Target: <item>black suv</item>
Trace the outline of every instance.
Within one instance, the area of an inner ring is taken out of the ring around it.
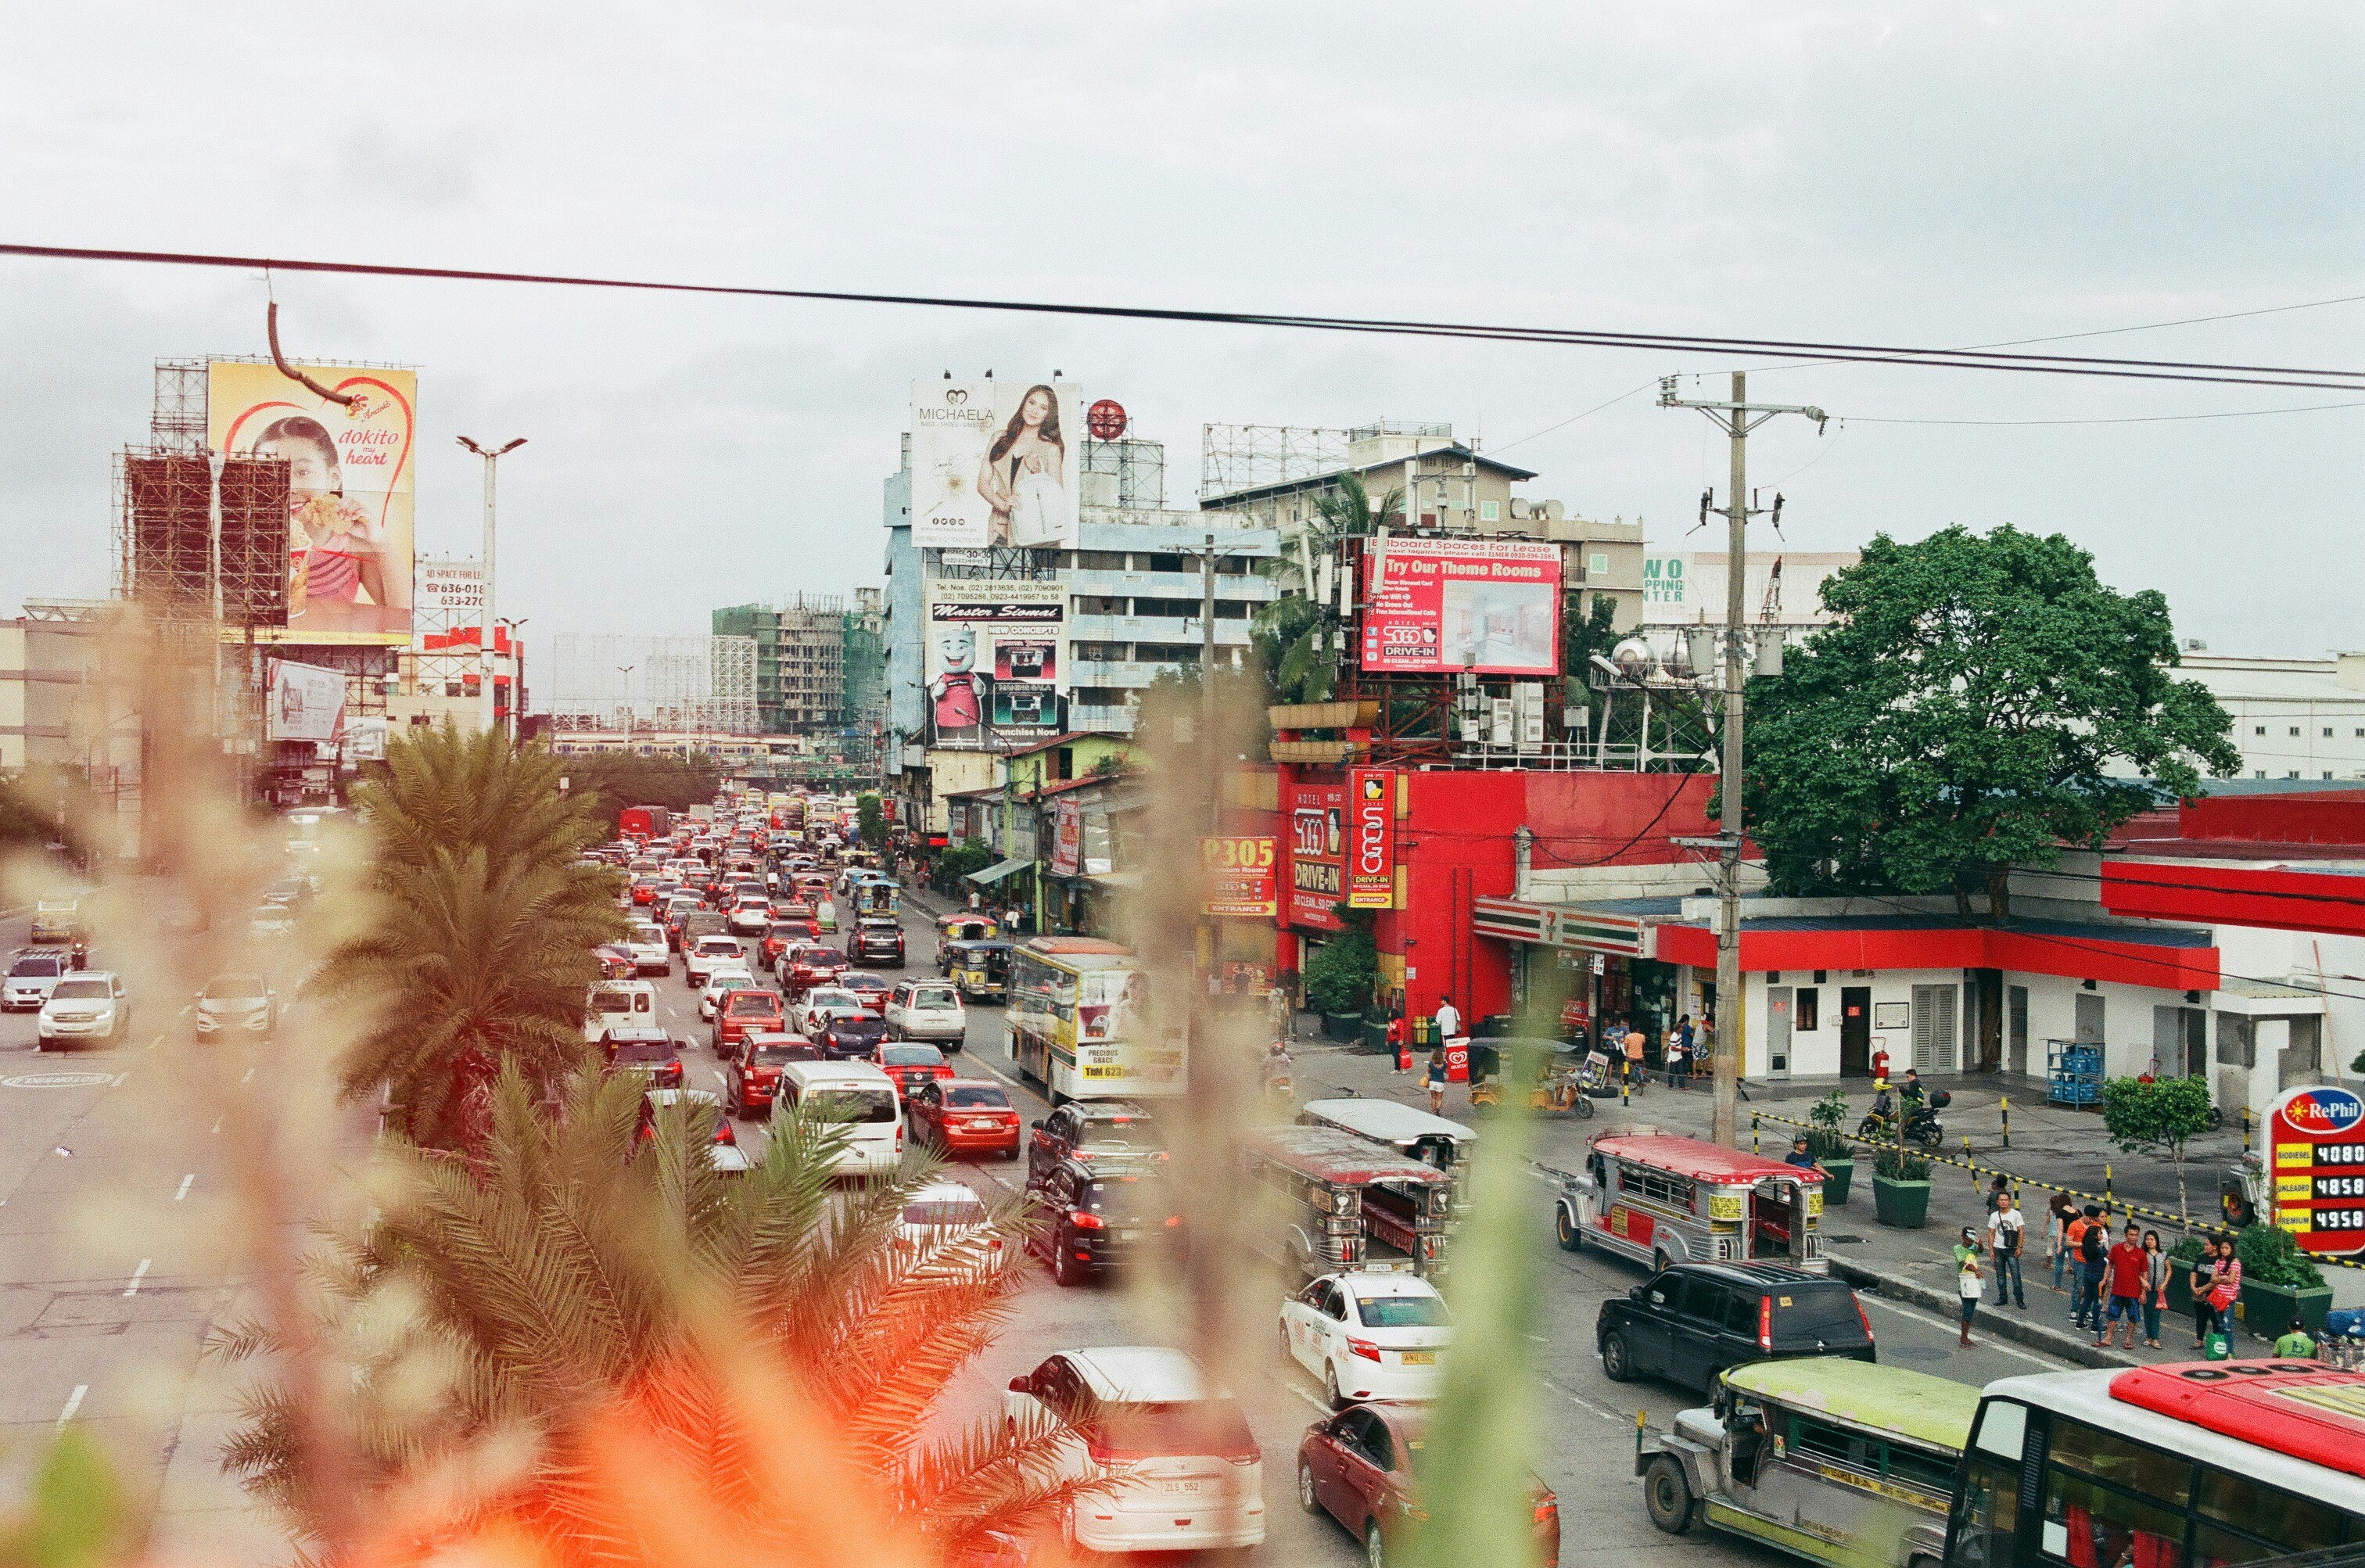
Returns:
[[[1072,1159],[1083,1163],[1164,1159],[1164,1151],[1156,1125],[1142,1106],[1127,1101],[1075,1102],[1055,1108],[1048,1117],[1033,1122],[1028,1154],[1028,1182],[1033,1185],[1059,1162]]]
[[[1597,1343],[1605,1374],[1619,1383],[1647,1376],[1706,1390],[1720,1372],[1733,1366],[1775,1358],[1820,1355],[1877,1361],[1869,1323],[1851,1287],[1844,1281],[1774,1263],[1678,1263],[1661,1271],[1623,1296],[1604,1300],[1597,1322]]]
[[[890,918],[877,917],[860,917],[846,938],[845,950],[849,959],[856,963],[883,963],[901,968],[905,963],[905,938],[900,924]]]
[[[1063,1287],[1080,1284],[1098,1273],[1126,1265],[1150,1249],[1180,1245],[1182,1223],[1174,1195],[1160,1170],[1139,1166],[1120,1169],[1096,1168],[1072,1159],[1051,1163],[1039,1176],[1030,1173],[1027,1191],[1041,1208],[1042,1218],[1027,1245],[1048,1260],[1056,1282]]]

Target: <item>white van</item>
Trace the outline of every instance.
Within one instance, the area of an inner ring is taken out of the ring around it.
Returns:
[[[583,1032],[586,1044],[598,1044],[611,1029],[659,1027],[656,1013],[656,991],[653,982],[643,980],[613,980],[595,982],[588,988]]]
[[[815,1114],[847,1120],[847,1142],[835,1167],[839,1172],[858,1174],[891,1170],[900,1163],[903,1144],[902,1105],[894,1081],[879,1068],[866,1062],[791,1061],[781,1067],[774,1114],[795,1114],[809,1105]]]

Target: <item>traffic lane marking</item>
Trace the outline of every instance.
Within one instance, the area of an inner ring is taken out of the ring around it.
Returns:
[[[87,1383],[77,1383],[72,1390],[56,1419],[55,1426],[61,1428],[72,1419],[80,1407],[88,1391]]]
[[[124,1298],[130,1298],[137,1295],[141,1282],[149,1271],[151,1265],[151,1260],[143,1258],[140,1262],[130,1277],[129,1282],[121,1294]]]

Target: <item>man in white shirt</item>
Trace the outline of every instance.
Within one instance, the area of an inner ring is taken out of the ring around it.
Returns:
[[[2001,1195],[1998,1206],[1988,1219],[1987,1226],[1998,1292],[1997,1307],[2013,1305],[2024,1311],[2026,1305],[2022,1287],[2021,1251],[2024,1222],[2012,1195],[2008,1191]]]
[[[1461,1016],[1449,998],[1441,998],[1434,1016],[1436,1037],[1440,1042],[1462,1035]]]

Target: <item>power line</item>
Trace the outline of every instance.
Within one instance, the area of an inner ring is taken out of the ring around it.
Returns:
[[[1990,426],[2012,427],[2113,425],[2255,418],[2365,408],[2365,402],[2343,402],[2263,409],[2169,415],[2021,420],[1946,419],[1879,417],[1851,415],[1834,420],[1844,428],[1849,423],[1936,426]]]
[[[2365,387],[2365,371],[2003,353],[1991,351],[1535,327],[1407,319],[1374,319],[691,283],[648,279],[191,252],[0,243],[0,254],[41,259],[424,280],[506,284],[1222,325],[1680,353],[1711,353],[1750,357],[1819,355],[1834,362],[1895,364],[1922,367],[1990,370],[2201,384],[2271,386],[2347,391]]]

